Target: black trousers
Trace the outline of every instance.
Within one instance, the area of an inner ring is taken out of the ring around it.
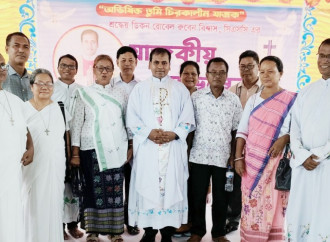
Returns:
[[[225,191],[225,186],[226,178],[225,174],[227,169],[214,166],[192,163],[190,176],[192,189],[192,206],[191,210],[192,216],[192,224],[191,233],[196,234],[202,237],[206,234],[206,220],[205,216],[206,210],[206,197],[211,176],[212,178],[212,193],[213,197],[212,212],[212,220],[213,224],[211,232],[212,237],[215,238],[225,235],[225,230],[226,216],[228,204],[228,192]]]
[[[234,170],[234,187],[233,192],[231,192],[229,196],[228,207],[227,215],[228,223],[234,224],[238,226],[238,225],[240,221],[242,206],[242,202],[241,183],[241,178]]]
[[[128,208],[129,194],[129,190],[131,175],[131,170],[132,170],[131,166],[129,162],[127,162],[124,166],[124,170],[125,188],[125,193],[124,210],[124,222],[127,227],[128,225]]]
[[[191,212],[192,204],[192,192],[193,188],[191,184],[191,178],[189,175],[187,182],[188,183],[187,186],[187,191],[188,207],[188,219],[187,224],[190,224],[192,221],[192,210]],[[191,170],[191,165],[192,163],[190,162],[188,163],[189,167],[189,174],[191,173],[190,168]]]

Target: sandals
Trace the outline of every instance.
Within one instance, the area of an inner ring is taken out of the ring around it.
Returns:
[[[191,230],[191,224],[189,223],[187,224],[183,224],[179,227],[181,228],[176,229],[176,230],[173,236],[176,238],[185,237],[191,237],[190,228]]]
[[[124,241],[121,235],[109,235],[107,236],[110,241],[111,239],[111,242],[123,242]]]
[[[64,229],[63,232],[64,240],[69,240],[69,236]]]
[[[86,239],[86,242],[98,242],[99,241],[98,234],[89,234]]]
[[[139,234],[140,231],[138,227],[136,226],[132,227],[134,226],[127,226],[127,232],[131,235],[135,235]]]
[[[84,236],[84,233],[79,230],[78,227],[74,227],[76,228],[69,229],[68,231],[71,236],[76,239],[80,238]]]

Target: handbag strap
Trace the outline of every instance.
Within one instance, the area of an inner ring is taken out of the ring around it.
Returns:
[[[64,124],[66,128],[66,123],[65,110],[64,103],[62,101],[58,101],[58,106],[59,104],[64,120]],[[67,141],[67,136],[65,131],[64,133],[65,149],[65,153],[67,162],[68,164],[68,152],[67,148],[68,144],[70,144],[68,140]]]
[[[65,106],[64,108],[64,103],[62,101],[58,101],[58,105],[59,105],[64,119],[65,125],[66,123],[65,110],[64,111]]]
[[[288,142],[286,145],[285,152],[283,156],[283,157],[287,158],[288,153],[290,149],[290,145]]]

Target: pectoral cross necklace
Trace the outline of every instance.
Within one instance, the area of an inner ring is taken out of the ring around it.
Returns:
[[[1,104],[8,115],[10,119],[9,120],[12,126],[14,126],[14,121],[13,116],[12,109],[9,102],[5,91],[3,91],[3,92],[5,96],[6,101],[7,101],[10,112],[9,112],[5,106],[5,102],[4,104],[0,103]]]
[[[42,119],[45,130],[44,131],[48,137],[50,131],[49,129],[50,121],[50,117],[51,111],[49,107],[49,114],[48,125],[46,126],[45,120],[43,118],[40,112],[43,109],[40,109],[36,101],[34,100],[35,105],[37,109],[41,119]],[[48,106],[51,102],[50,102],[44,107]]]
[[[166,105],[168,105],[168,103],[165,103],[166,100],[168,96],[168,90],[165,88],[159,88],[159,103],[153,103],[155,104],[159,104],[160,108],[160,113],[159,122],[160,126],[162,126],[163,116],[163,107]]]

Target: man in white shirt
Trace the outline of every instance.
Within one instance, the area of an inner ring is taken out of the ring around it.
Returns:
[[[159,229],[162,236],[162,242],[170,242],[174,230],[187,222],[188,205],[187,200],[187,188],[188,170],[186,137],[190,131],[194,129],[195,124],[192,105],[189,92],[183,84],[169,77],[171,53],[167,49],[161,48],[155,48],[150,52],[149,67],[152,73],[152,77],[136,85],[130,95],[127,110],[127,127],[134,133],[133,142],[134,158],[130,188],[129,207],[129,225],[137,224],[145,229],[145,233],[141,242],[154,242]]]
[[[71,97],[72,93],[81,86],[75,82],[75,76],[77,73],[78,67],[78,63],[75,57],[69,54],[65,55],[60,57],[58,63],[58,72],[60,76],[58,80],[54,84],[54,91],[52,96],[52,100],[56,102],[61,101],[63,102],[66,109],[72,115],[71,104],[72,104]],[[66,179],[64,195],[64,215],[63,219],[64,239],[67,240],[69,239],[68,235],[65,230],[65,223],[67,223],[68,232],[76,239],[80,238],[84,235],[78,228],[79,206],[79,198],[74,197],[72,193],[71,188],[70,181]],[[67,169],[68,172],[68,166]]]
[[[134,74],[134,71],[137,65],[137,56],[136,51],[132,48],[128,46],[123,46],[118,49],[116,57],[117,58],[116,63],[120,70],[120,74],[116,77],[111,80],[111,85],[114,87],[119,87],[125,90],[128,98],[134,87],[138,82],[138,81]],[[124,210],[125,224],[127,228],[127,232],[131,235],[135,235],[139,234],[139,228],[136,226],[130,226],[128,223],[128,212],[129,190],[131,174],[131,168],[133,160],[131,159],[124,165],[125,187],[125,197]],[[132,138],[133,140],[132,134],[128,131],[129,144],[129,148],[128,153],[129,151],[128,157],[132,157]]]
[[[326,241],[330,236],[330,221],[329,223],[330,212],[329,208],[330,198],[329,188],[330,182],[330,90],[330,37],[321,43],[318,50],[318,58],[317,62],[322,78],[302,89],[299,93],[293,108],[290,137],[291,147],[293,154],[290,163],[292,170],[291,188],[288,206],[286,215],[287,235],[288,241],[301,241],[305,242]]]
[[[128,97],[129,96],[134,87],[139,81],[134,74],[135,69],[137,65],[137,56],[136,51],[131,47],[127,46],[123,46],[118,49],[116,57],[117,58],[116,63],[120,70],[120,74],[112,79],[111,81],[111,85],[116,87],[119,86],[123,88],[126,92]]]
[[[225,190],[226,176],[227,166],[233,162],[235,151],[235,136],[241,116],[242,111],[242,107],[238,97],[233,93],[223,88],[228,75],[228,64],[223,58],[217,57],[212,59],[208,62],[206,76],[211,87],[194,92],[191,96],[194,108],[196,123],[196,129],[189,160],[191,164],[190,173],[190,179],[192,190],[192,208],[191,206],[192,219],[191,236],[188,242],[200,242],[206,233],[206,223],[205,219],[206,199],[210,179],[212,176],[212,196],[213,194],[212,217],[213,225],[211,233],[214,241],[219,242],[225,242],[229,241],[225,236],[225,230],[226,216],[228,204],[228,194]]]
[[[259,80],[258,73],[259,75],[259,58],[258,54],[254,51],[250,50],[245,50],[239,57],[239,68],[240,74],[242,81],[233,86],[231,86],[228,90],[236,94],[239,98],[243,108],[244,109],[246,103],[249,98],[254,94],[261,90],[261,83],[257,80]],[[235,174],[234,184],[234,188],[233,192],[229,195],[227,218],[228,222],[226,225],[226,233],[237,230],[239,225],[240,218],[242,206],[241,195],[241,178],[234,170]]]
[[[58,80],[54,83],[54,92],[52,96],[52,100],[55,101],[62,101],[69,112],[71,111],[71,107],[70,107],[72,95],[72,93],[78,88],[82,86],[78,84],[75,81],[75,77],[77,73],[78,69],[78,63],[75,57],[69,54],[62,56],[59,58],[58,65],[58,72],[60,76]]]

